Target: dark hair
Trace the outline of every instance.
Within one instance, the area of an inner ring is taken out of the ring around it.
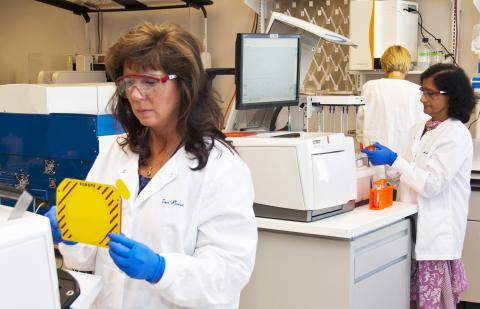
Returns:
[[[186,151],[192,154],[198,160],[198,165],[191,170],[201,170],[207,164],[209,152],[213,147],[216,139],[233,149],[225,140],[225,136],[220,129],[223,124],[223,115],[219,106],[217,94],[212,91],[208,83],[207,76],[201,61],[199,43],[189,32],[173,24],[156,25],[145,22],[136,26],[121,36],[115,44],[108,50],[105,63],[108,76],[113,80],[122,75],[124,66],[140,70],[161,70],[168,74],[176,74],[180,98],[179,114],[177,122],[177,131],[183,140]],[[131,151],[140,155],[140,164],[146,162],[151,154],[148,142],[147,128],[142,125],[134,115],[128,100],[119,96],[118,89],[110,101],[112,113],[121,124],[128,136],[119,142],[122,148],[128,145]]]
[[[476,98],[469,79],[463,69],[453,64],[446,64],[440,63],[431,66],[421,74],[420,79],[422,83],[426,78],[433,77],[433,84],[441,91],[445,91],[448,98],[448,116],[459,120],[464,123],[468,122],[476,103]]]

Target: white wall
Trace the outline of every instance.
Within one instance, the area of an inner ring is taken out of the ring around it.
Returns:
[[[460,22],[460,27],[459,31],[460,35],[459,40],[459,64],[466,72],[469,76],[480,75],[477,71],[477,65],[479,60],[478,56],[474,54],[471,50],[471,43],[473,26],[478,23],[480,23],[480,15],[473,4],[473,0],[462,0]]]
[[[451,51],[451,0],[419,0],[419,10],[423,18],[423,23],[424,27],[436,36],[441,39],[443,44]],[[431,43],[433,42],[432,38],[426,33],[424,34],[429,38]],[[419,44],[420,44],[421,40],[419,38]],[[421,37],[419,31],[419,37]]]
[[[40,69],[59,70],[67,68],[67,55],[96,51],[96,14],[91,14],[91,21],[88,26],[90,39],[87,45],[85,38],[85,24],[83,18],[68,11],[31,0],[16,0],[14,1],[2,1],[0,13],[0,38],[2,45],[0,52],[0,84],[35,82],[36,75]],[[243,0],[214,0],[214,4],[206,7],[208,15],[208,49],[212,56],[213,67],[234,67],[235,37],[237,32],[250,32],[254,13],[245,5]],[[198,10],[190,8],[136,12],[104,13],[104,50],[115,41],[123,31],[143,20],[154,22],[172,21],[188,29],[203,40],[203,14]],[[424,25],[441,38],[450,49],[451,0],[419,0],[420,9],[424,18]],[[460,58],[459,62],[469,75],[475,75],[478,59],[470,50],[471,31],[474,24],[479,22],[479,16],[470,0],[463,0],[459,42]],[[214,85],[224,101],[231,96],[234,90],[233,77],[217,77]]]
[[[102,51],[106,52],[108,47],[114,44],[115,42],[121,34],[130,28],[144,21],[147,21],[155,23],[173,22],[190,31],[199,39],[203,39],[203,15],[201,11],[193,8],[186,8],[182,9],[171,9],[157,10],[126,12],[118,12],[104,13],[104,33],[103,46],[107,48]],[[90,32],[95,40],[96,39],[96,28],[97,18],[96,14],[92,14],[92,21],[89,26]],[[93,40],[92,44],[95,50],[97,41]]]
[[[459,52],[458,63],[467,73],[470,76],[477,74],[477,66],[478,58],[470,49],[471,38],[473,25],[480,22],[480,16],[473,4],[472,0],[458,0],[461,4],[460,9],[459,38],[457,45]],[[451,51],[451,34],[452,4],[451,0],[419,0],[419,11],[422,13],[424,26],[430,31],[438,37],[442,39],[442,43]]]
[[[0,52],[0,84],[13,83],[35,83],[38,71],[43,70],[67,70],[67,55],[91,52],[95,53],[97,49],[96,29],[97,15],[90,13],[91,20],[88,26],[89,41],[86,42],[84,18],[68,11],[31,0],[17,0],[13,1],[2,1],[0,13],[0,38],[2,45]],[[212,63],[214,67],[234,67],[235,42],[236,32],[250,32],[253,17],[253,13],[243,0],[214,0],[214,4],[205,7],[208,15],[208,49],[212,56]],[[157,23],[168,22],[174,22],[191,31],[199,40],[203,41],[203,15],[201,11],[193,8],[177,9],[104,13],[104,36],[103,40],[104,52],[119,36],[122,32],[144,20]],[[232,77],[218,77],[214,85],[224,100],[230,96],[234,90],[234,82]]]
[[[41,69],[66,69],[67,65],[66,55],[84,52],[85,43],[84,36],[85,32],[83,18],[67,11],[58,9],[32,0],[16,0],[14,1],[2,1],[0,9],[0,39],[2,43],[0,51],[0,84],[9,83],[27,83],[36,81],[36,74]]]

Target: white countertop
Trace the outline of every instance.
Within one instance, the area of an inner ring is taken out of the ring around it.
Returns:
[[[417,205],[398,202],[393,202],[395,203],[391,206],[381,210],[369,210],[368,205],[357,207],[351,211],[331,217],[312,222],[300,222],[256,217],[258,228],[262,229],[298,233],[328,237],[352,239],[400,220],[417,212]]]

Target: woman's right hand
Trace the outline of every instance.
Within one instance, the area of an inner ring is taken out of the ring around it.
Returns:
[[[374,165],[382,165],[387,164],[391,166],[395,161],[397,158],[397,153],[394,152],[387,147],[380,144],[380,143],[376,142],[374,144],[362,149],[361,151],[366,154],[367,154],[369,161]],[[374,147],[372,151],[371,146],[375,146]]]
[[[52,235],[54,243],[57,244],[62,242],[68,245],[72,245],[76,244],[76,242],[68,241],[64,241],[61,237],[61,232],[58,227],[58,222],[56,216],[56,206],[52,206],[45,214],[45,216],[49,219],[52,232]]]

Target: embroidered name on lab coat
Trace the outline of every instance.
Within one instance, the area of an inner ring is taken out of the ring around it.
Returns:
[[[184,204],[176,200],[172,200],[162,199],[161,204],[162,202],[162,205],[174,206],[183,207],[184,205]]]

